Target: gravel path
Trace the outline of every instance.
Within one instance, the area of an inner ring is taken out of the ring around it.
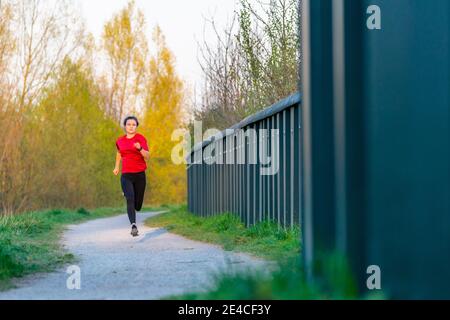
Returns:
[[[78,258],[76,265],[80,267],[81,288],[73,290],[67,288],[67,280],[70,276],[66,266],[52,273],[32,275],[21,280],[16,283],[17,288],[0,293],[0,300],[19,299],[57,300],[112,299],[160,299],[171,295],[208,290],[213,285],[212,277],[217,271],[240,272],[267,267],[266,261],[241,253],[225,252],[218,246],[191,240],[169,233],[164,229],[149,228],[143,225],[144,220],[159,213],[138,213],[139,237],[133,238],[129,233],[129,222],[126,215],[92,221],[78,225],[69,226],[62,239],[64,247]]]

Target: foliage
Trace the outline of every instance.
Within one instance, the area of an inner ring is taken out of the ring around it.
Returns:
[[[67,0],[6,0],[0,2],[0,124],[4,133],[0,145],[0,215],[9,215],[27,211],[57,207],[74,209],[79,208],[123,204],[123,199],[119,179],[112,174],[116,154],[115,141],[123,132],[119,126],[121,118],[129,112],[145,119],[139,129],[148,136],[153,157],[150,161],[149,201],[162,202],[180,202],[184,200],[185,188],[184,165],[176,166],[171,161],[171,132],[183,126],[184,110],[184,87],[176,72],[174,57],[165,44],[162,31],[158,28],[155,39],[156,56],[150,58],[144,16],[133,0],[105,23],[100,43],[85,31],[73,3]]]
[[[181,203],[185,201],[186,187],[186,177],[185,166],[175,164],[172,160],[172,150],[177,142],[172,140],[172,133],[176,130],[184,127],[184,84],[177,74],[175,68],[174,56],[167,46],[160,28],[156,27],[153,34],[154,42],[156,46],[156,54],[150,58],[148,80],[146,88],[145,110],[143,132],[148,139],[151,158],[149,166],[149,182],[151,186],[149,193],[149,203],[160,204],[165,202],[174,203]]]
[[[29,157],[28,161],[34,165],[30,169],[33,188],[30,197],[39,209],[53,206],[73,208],[81,205],[86,206],[103,206],[113,203],[118,204],[120,187],[115,176],[111,174],[111,160],[114,155],[114,141],[120,133],[118,126],[104,116],[100,106],[100,99],[92,77],[81,70],[80,65],[66,59],[61,66],[53,85],[46,90],[45,98],[30,113],[28,122],[25,129],[26,135],[22,147]],[[61,186],[64,186],[64,195],[62,195]]]
[[[201,94],[201,99],[194,113],[196,120],[202,121],[204,126],[209,128],[226,129],[246,117],[294,93],[298,90],[300,56],[299,55],[299,24],[300,18],[297,0],[273,0],[269,2],[265,2],[258,0],[240,0],[240,4],[232,23],[222,32],[217,29],[214,20],[210,23],[215,32],[217,45],[213,46],[207,42],[203,43],[200,60],[203,72],[204,84]],[[192,124],[189,130],[193,131]]]
[[[105,102],[105,106],[107,113],[111,115],[120,123],[121,119],[127,114],[136,114],[141,106],[143,97],[145,96],[144,90],[146,75],[146,67],[148,52],[148,45],[145,33],[145,20],[143,12],[135,7],[135,1],[130,1],[127,6],[114,16],[105,24],[102,39],[102,49],[106,53],[108,64],[108,70],[103,79],[107,84],[107,90]]]

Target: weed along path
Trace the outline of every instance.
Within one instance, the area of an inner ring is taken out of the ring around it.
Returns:
[[[15,282],[16,288],[0,293],[0,300],[19,299],[35,299],[39,300],[56,299],[66,300],[103,299],[159,299],[185,293],[206,291],[213,288],[215,274],[220,271],[231,272],[244,272],[266,267],[268,262],[242,253],[226,252],[218,246],[190,240],[180,236],[169,233],[164,229],[155,229],[144,226],[144,220],[159,213],[138,213],[139,237],[133,238],[130,234],[128,219],[126,215],[90,221],[82,224],[69,226],[62,238],[62,243],[66,250],[76,256],[77,262],[63,267],[52,273],[43,273],[26,277]]]

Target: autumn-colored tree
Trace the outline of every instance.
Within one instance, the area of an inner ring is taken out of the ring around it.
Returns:
[[[18,51],[13,65],[14,71],[14,79],[17,89],[17,104],[19,113],[39,99],[42,92],[51,80],[51,76],[65,57],[76,51],[80,46],[84,37],[84,30],[70,2],[66,0],[54,2],[34,0],[17,0],[14,5],[16,13],[14,24],[14,28],[21,31],[14,33]]]
[[[1,1],[0,2],[0,125],[4,125],[3,119],[5,119],[8,107],[10,106],[11,93],[13,88],[9,82],[8,68],[15,50],[15,45],[12,28],[13,14],[12,6]]]
[[[173,130],[183,127],[185,115],[183,111],[184,87],[174,68],[174,57],[168,49],[159,27],[155,32],[156,55],[149,59],[144,17],[133,1],[105,24],[101,45],[104,55],[97,55],[98,48],[92,35],[88,35],[78,20],[69,0],[0,0],[0,125],[4,133],[0,142],[0,215],[50,208],[68,208],[124,205],[119,179],[111,173],[116,151],[114,142],[122,132],[118,123],[125,113],[134,113],[141,117],[146,114],[141,127],[148,138],[153,158],[150,162],[148,194],[152,203],[183,202],[185,195],[185,168],[171,162],[171,149],[177,142],[170,141]]]
[[[32,187],[31,180],[33,163],[26,160],[28,153],[23,144],[25,131],[34,105],[40,100],[45,89],[51,82],[52,76],[66,56],[74,53],[83,37],[83,29],[76,21],[74,12],[68,1],[60,1],[53,3],[48,1],[28,0],[0,1],[0,70],[0,93],[1,111],[0,124],[4,133],[0,145],[0,200],[2,212],[11,213],[21,210],[26,204]]]
[[[101,102],[92,76],[83,72],[79,63],[73,63],[67,58],[62,65],[53,85],[47,89],[44,99],[35,109],[30,117],[31,122],[27,126],[27,138],[24,142],[24,146],[27,150],[34,163],[32,170],[32,192],[26,196],[37,206],[49,208],[54,207],[75,207],[84,206],[89,207],[116,204],[120,201],[120,185],[111,172],[112,160],[115,153],[114,141],[120,133],[119,126],[105,117],[101,108]],[[33,137],[39,137],[36,141]]]
[[[119,124],[125,113],[130,113],[137,114],[142,104],[142,96],[145,83],[145,64],[148,54],[148,46],[145,34],[145,22],[144,15],[141,10],[137,9],[133,0],[128,5],[105,24],[102,39],[102,45],[103,49],[106,54],[108,64],[106,72],[102,78],[103,86],[107,91],[105,105],[106,110]]]
[[[8,127],[12,117],[13,112],[10,111],[11,107],[12,91],[13,89],[11,85],[10,87],[8,70],[12,55],[14,51],[14,40],[12,32],[12,27],[13,13],[11,5],[0,1],[0,125],[3,130]],[[0,202],[1,206],[0,210],[3,212],[6,209],[4,204],[5,192],[8,186],[8,173],[4,170],[7,163],[7,155],[5,151],[8,145],[8,141],[3,138],[0,142]]]
[[[171,155],[173,147],[178,143],[171,140],[172,133],[176,130],[184,127],[185,112],[183,104],[185,96],[184,84],[176,72],[174,57],[172,53],[168,48],[160,28],[156,27],[154,31],[153,38],[157,53],[150,59],[148,80],[146,88],[145,113],[143,124],[143,131],[149,139],[149,146],[151,158],[149,168],[149,203],[153,204],[172,203],[180,203],[185,200],[186,186],[185,166],[177,165],[172,162]]]
[[[8,63],[10,63],[15,46],[12,29],[13,12],[11,4],[6,4],[0,1],[0,97],[4,97],[6,94],[4,86],[7,82]],[[3,107],[0,111],[6,111]]]

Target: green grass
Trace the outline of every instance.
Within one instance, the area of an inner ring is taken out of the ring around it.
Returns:
[[[381,300],[389,298],[382,292],[373,293],[362,296],[358,295],[355,281],[344,258],[338,254],[327,254],[320,258],[315,272],[316,276],[314,282],[306,283],[299,257],[287,259],[279,263],[279,268],[268,275],[258,271],[233,275],[225,274],[215,274],[215,287],[212,291],[201,293],[190,293],[182,295],[166,297],[165,299],[176,300],[356,300],[360,299],[369,300]]]
[[[255,299],[282,300],[311,299],[358,299],[355,282],[345,258],[338,254],[324,254],[318,258],[314,266],[316,275],[314,283],[306,283],[300,260],[300,231],[298,227],[288,230],[284,230],[273,223],[264,222],[246,229],[236,216],[227,213],[211,217],[202,218],[192,214],[188,211],[186,206],[167,206],[169,212],[149,219],[145,223],[151,227],[161,227],[188,238],[220,245],[226,250],[250,253],[258,257],[269,259],[278,263],[279,268],[269,274],[258,272],[234,274],[215,274],[215,289],[205,293],[192,293],[179,296],[170,296],[165,299],[210,300],[227,300],[234,299],[238,300]],[[383,296],[368,296],[367,299],[379,299]]]
[[[298,227],[286,230],[277,226],[277,224],[268,222],[260,223],[248,228],[234,215],[230,214],[223,214],[206,218],[199,217],[189,213],[185,205],[180,206],[165,206],[169,212],[158,216],[147,219],[146,225],[152,227],[161,227],[166,229],[171,232],[196,240],[221,245],[226,251],[235,251],[246,252],[264,258],[272,260],[280,261],[300,255],[300,235]]]
[[[315,270],[316,278],[314,284],[304,282],[304,277],[299,259],[300,253],[300,231],[298,227],[286,231],[272,223],[263,223],[247,228],[234,215],[226,214],[205,218],[198,217],[188,212],[186,206],[163,205],[159,208],[144,208],[143,211],[168,210],[168,212],[147,220],[146,224],[151,227],[163,227],[170,231],[192,239],[221,245],[224,249],[248,253],[277,262],[280,267],[269,275],[259,273],[230,275],[216,274],[216,288],[208,293],[195,293],[167,298],[169,299],[357,299],[354,281],[345,260],[338,254],[325,254],[316,261]],[[49,272],[66,263],[76,263],[76,257],[64,251],[58,243],[66,225],[80,223],[89,220],[117,215],[125,212],[125,208],[105,208],[90,210],[80,208],[76,210],[54,210],[28,213],[9,217],[0,217],[0,291],[12,287],[12,279],[38,272]],[[383,295],[366,298],[383,299]]]
[[[83,208],[76,210],[69,210],[57,209],[45,211],[33,212],[10,216],[0,216],[0,290],[5,290],[12,287],[12,279],[38,272],[49,272],[66,263],[72,263],[77,260],[73,255],[64,251],[59,242],[66,225],[73,224],[77,224],[88,220],[113,216],[126,212],[125,208],[102,208],[90,210]],[[153,208],[144,208],[143,211],[149,211]]]
[[[221,274],[215,275],[215,289],[209,292],[201,293],[190,293],[179,296],[168,297],[171,299],[202,300],[244,300],[253,299],[258,300],[262,299],[267,300],[271,300],[275,299],[286,300],[304,298],[313,298],[319,296],[321,293],[310,286],[304,285],[302,276],[298,270],[300,270],[300,265],[296,265],[299,259],[293,259],[289,262],[284,262],[282,268],[270,274],[270,277],[257,271],[250,273],[241,273],[233,275]]]

